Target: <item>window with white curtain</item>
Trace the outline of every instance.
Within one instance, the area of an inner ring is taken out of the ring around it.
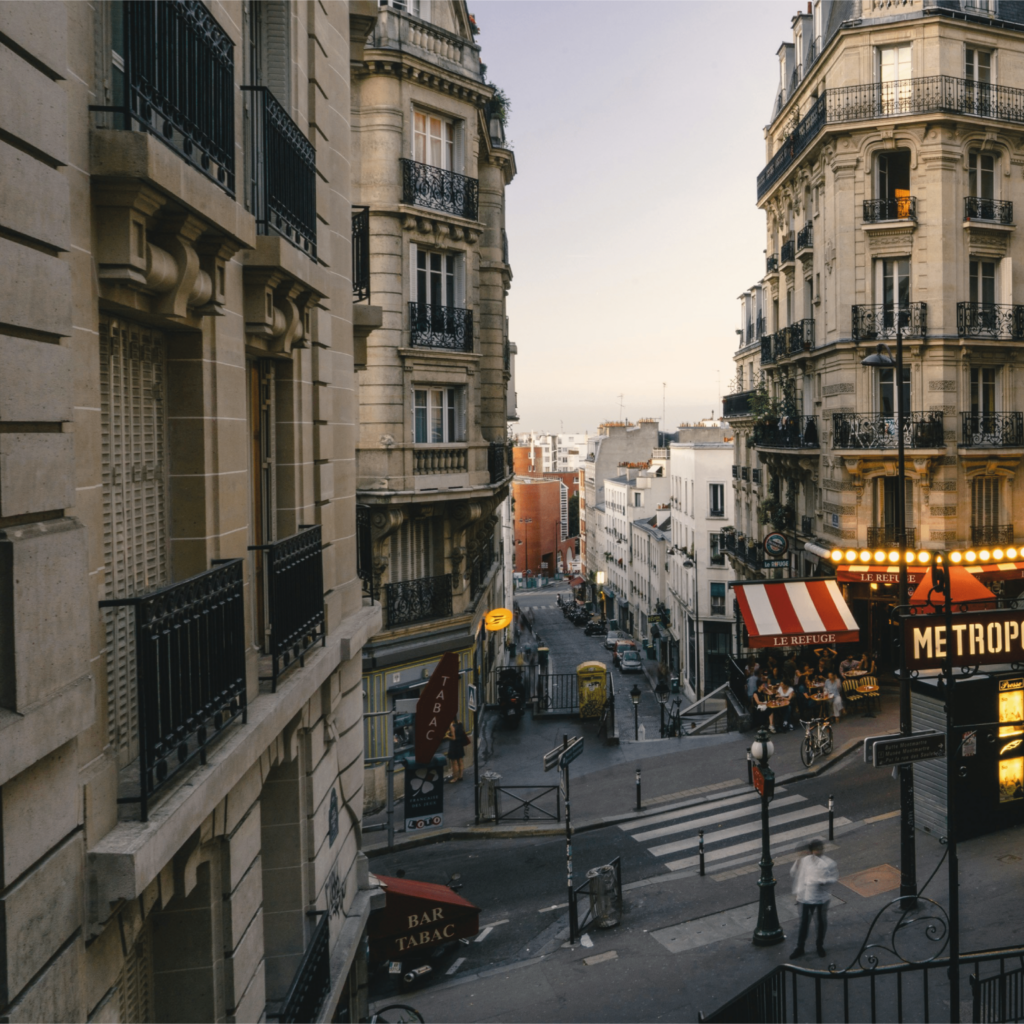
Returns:
[[[414,391],[414,442],[418,444],[440,444],[464,441],[466,437],[466,392],[464,387],[416,387]]]

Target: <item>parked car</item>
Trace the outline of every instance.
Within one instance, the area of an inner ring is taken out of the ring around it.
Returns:
[[[642,662],[640,652],[634,649],[623,649],[619,655],[619,668],[623,673],[630,672],[642,672]]]
[[[622,653],[629,650],[637,651],[637,644],[631,639],[621,639],[616,642],[613,652],[613,664],[618,667],[620,664]]]
[[[604,640],[604,647],[609,650],[614,650],[616,644],[619,640],[630,639],[629,634],[621,630],[610,630],[607,634]]]

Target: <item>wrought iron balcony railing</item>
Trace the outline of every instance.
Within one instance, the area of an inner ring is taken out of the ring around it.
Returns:
[[[808,223],[797,234],[796,248],[797,252],[813,248],[813,223]]]
[[[749,467],[745,466],[740,466],[740,476],[741,480],[746,481],[749,479]]]
[[[776,347],[775,340],[777,335],[766,335],[761,338],[761,365],[768,365],[774,364],[776,360],[775,355]]]
[[[1024,412],[1009,412],[977,413],[962,412],[962,431],[961,446],[967,448],[983,448],[1024,447]]]
[[[780,250],[780,266],[793,262],[795,258],[795,244],[792,238],[782,244]]]
[[[959,302],[957,306],[957,316],[958,336],[963,337],[975,337],[999,340],[1017,340],[1024,339],[1024,306],[1018,305]]]
[[[773,355],[776,362],[784,358],[789,355],[789,346],[788,335],[784,328],[774,335],[773,342]]]
[[[971,525],[971,545],[992,544],[1011,545],[1014,540],[1014,526],[1010,524],[994,525],[981,526]]]
[[[471,560],[470,571],[470,587],[471,597],[476,597],[482,589],[495,562],[495,550],[493,541],[477,553],[476,557]]]
[[[373,569],[372,534],[371,519],[372,512],[370,506],[362,504],[356,504],[357,552],[357,575],[362,582],[362,593],[373,601],[379,596]]]
[[[437,576],[390,583],[384,585],[387,628],[391,629],[433,619],[452,616],[452,579],[450,573]]]
[[[811,516],[801,516],[801,532],[802,536],[809,537],[814,535],[814,518]]]
[[[890,304],[864,305],[856,305],[852,307],[852,324],[854,340],[865,341],[873,341],[896,338],[898,325],[902,326],[903,334],[908,337],[924,337],[927,330],[927,304],[923,302],[914,302],[905,306],[895,307]]]
[[[130,129],[136,126],[155,135],[231,195],[235,194],[234,87],[233,43],[201,0],[127,0],[123,5],[124,33],[124,72],[115,70],[114,95],[119,102],[112,106],[94,106],[89,109],[117,114],[113,127]]]
[[[1013,202],[968,196],[965,199],[964,220],[979,220],[1006,225],[1013,224]]]
[[[779,260],[777,254],[770,254],[766,256],[766,274],[770,274],[778,272],[779,268]]]
[[[456,473],[466,473],[468,469],[468,447],[463,446],[433,446],[413,449],[413,471],[415,475],[426,475]]]
[[[322,527],[316,526],[300,527],[300,533],[273,543],[249,548],[257,553],[257,569],[265,574],[269,616],[269,651],[272,661],[272,691],[276,692],[277,683],[281,673],[297,660],[304,665],[304,654],[317,643],[326,644],[324,603]]]
[[[739,470],[740,468],[735,462],[732,466],[732,477],[735,479],[739,479]],[[679,508],[681,507],[676,499],[673,498],[673,503],[674,507]]]
[[[512,448],[510,443],[503,441],[491,441],[488,450],[488,463],[491,485],[497,485],[506,480],[513,473]]]
[[[863,201],[863,218],[866,223],[874,223],[901,220],[917,221],[916,202],[916,196],[906,196],[889,199],[871,199]]]
[[[100,601],[100,608],[132,607],[134,611],[135,660],[132,667],[137,695],[139,794],[125,799],[140,803],[142,822],[147,820],[151,797],[194,760],[205,764],[208,745],[225,727],[239,717],[246,720],[245,635],[242,559],[233,559],[190,578],[141,596]]]
[[[794,449],[817,449],[820,445],[816,418],[812,415],[783,417],[775,424],[760,423],[755,424],[753,432],[754,445],[758,447]]]
[[[795,322],[782,330],[779,336],[783,337],[783,350],[785,354],[790,355],[800,354],[814,348],[814,318],[806,318]]]
[[[432,209],[473,220],[478,217],[478,181],[457,173],[402,157],[403,175],[403,201],[409,204]]]
[[[899,542],[895,525],[890,524],[879,526],[869,526],[867,532],[867,546],[874,548],[897,547]],[[916,547],[916,529],[912,527],[905,527],[907,547]]]
[[[738,418],[750,415],[750,401],[752,396],[755,392],[751,390],[732,394],[723,397],[723,416],[727,419],[731,417]]]
[[[354,301],[370,301],[370,293],[369,227],[370,229],[369,207],[352,207],[352,280]]]
[[[1024,89],[988,84],[950,76],[928,76],[892,83],[873,83],[828,89],[822,93],[788,136],[757,178],[757,196],[759,201],[809,146],[826,125],[923,114],[943,113],[1019,123],[1024,123]]]
[[[894,449],[898,447],[897,421],[895,415],[874,414],[834,413],[832,445],[833,450]],[[908,412],[905,417],[904,428],[904,444],[906,448],[941,448],[945,446],[943,427],[943,417],[941,412]]]
[[[252,99],[251,193],[258,234],[279,234],[312,258],[316,258],[317,236],[316,207],[316,155],[313,146],[267,87],[245,86],[244,90]]]
[[[473,352],[473,314],[471,310],[447,306],[436,306],[421,302],[410,302],[410,319],[411,329],[410,344],[414,347],[440,348],[458,351]]]
[[[316,1020],[331,987],[329,938],[329,930],[330,910],[322,913],[309,945],[304,954],[284,1002],[277,1015],[277,1020],[283,1024]]]

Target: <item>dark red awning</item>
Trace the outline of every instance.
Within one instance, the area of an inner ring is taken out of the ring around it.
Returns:
[[[584,584],[587,581],[582,577],[577,575],[570,579],[569,583],[570,587],[574,588]]]
[[[386,907],[371,913],[367,929],[371,959],[375,962],[386,960],[401,960],[413,952],[478,934],[480,909],[444,885],[394,877],[376,876],[386,894]]]

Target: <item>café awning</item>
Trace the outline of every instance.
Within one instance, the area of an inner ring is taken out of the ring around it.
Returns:
[[[859,627],[843,598],[835,579],[734,584],[736,598],[748,632],[750,647],[800,646],[854,642],[859,639]]]
[[[377,880],[386,893],[386,905],[371,914],[367,929],[371,959],[376,962],[403,959],[413,952],[476,935],[479,930],[479,908],[445,885],[378,875]]]

